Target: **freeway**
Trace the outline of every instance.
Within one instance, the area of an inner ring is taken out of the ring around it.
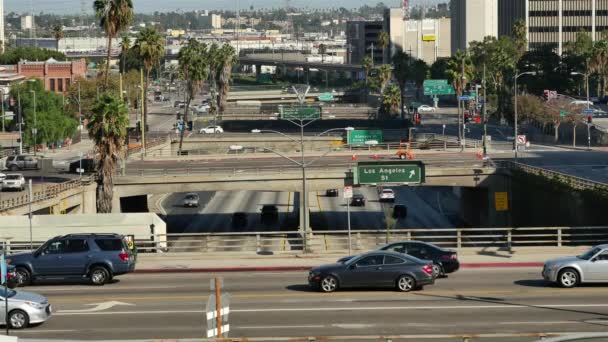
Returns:
[[[263,341],[264,337],[353,336],[335,339],[339,341],[353,341],[357,336],[404,335],[415,341],[457,341],[444,337],[449,334],[490,334],[484,341],[533,341],[537,339],[524,335],[546,332],[605,332],[608,313],[607,290],[605,286],[588,286],[572,289],[562,289],[550,286],[541,281],[538,268],[517,269],[464,269],[420,291],[404,294],[387,289],[369,290],[343,290],[333,294],[322,294],[311,291],[306,284],[307,272],[231,273],[221,274],[224,280],[224,292],[230,294],[229,337],[256,337]],[[20,337],[92,340],[158,339],[201,338],[206,327],[204,315],[212,275],[199,273],[130,275],[120,277],[116,283],[100,287],[81,285],[37,285],[26,289],[47,295],[56,312],[47,323],[14,334]],[[381,341],[373,338],[361,338],[362,341]]]

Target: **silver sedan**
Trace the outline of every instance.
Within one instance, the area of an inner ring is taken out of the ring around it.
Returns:
[[[25,328],[31,324],[39,324],[44,322],[51,317],[52,309],[46,297],[35,293],[22,291],[8,290],[8,291],[1,287],[0,292],[0,298],[4,299],[8,297],[8,320],[9,324],[12,329],[21,329]],[[0,305],[0,322],[6,322],[4,305]]]
[[[595,246],[583,254],[576,256],[560,258],[549,260],[544,264],[542,275],[545,280],[558,284],[563,287],[570,288],[574,287],[582,283],[608,283],[608,244]]]

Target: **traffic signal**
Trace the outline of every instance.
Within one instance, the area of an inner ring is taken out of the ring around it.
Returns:
[[[136,131],[141,131],[141,122],[139,121],[137,121],[136,126]]]
[[[191,131],[193,130],[193,121],[188,121],[187,124],[188,130]]]
[[[592,117],[593,116],[589,115],[587,117],[587,123],[590,124],[592,123]]]

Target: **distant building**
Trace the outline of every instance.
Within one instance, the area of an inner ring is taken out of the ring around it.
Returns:
[[[28,15],[20,17],[20,26],[21,30],[28,30],[32,29],[33,21],[33,19],[31,15]]]
[[[203,25],[208,26],[209,26],[214,29],[220,29],[222,26],[222,16],[217,14],[209,14],[205,15],[201,15],[200,20],[201,20]]]
[[[385,16],[385,30],[389,33],[390,41],[390,46],[385,52],[385,60],[388,62],[394,53],[399,50],[404,51],[416,58],[423,60],[429,65],[435,62],[438,58],[451,57],[451,18],[412,20],[403,20],[403,12],[401,8],[386,9]]]
[[[500,19],[499,30],[499,35],[512,35],[512,28],[516,21],[522,20],[526,23],[528,43],[528,49],[534,50],[547,45],[553,47],[558,54],[562,54],[565,43],[576,39],[577,34],[582,31],[587,32],[591,37],[593,41],[599,40],[606,36],[608,29],[608,1],[604,0],[545,0],[541,1],[527,0],[499,0],[498,15]]]
[[[451,0],[450,4],[451,10],[451,39],[452,55],[458,51],[467,49],[471,41],[482,41],[484,37],[489,36],[498,37],[499,16],[498,11],[498,0]]]
[[[13,42],[14,46],[19,47],[37,47],[52,50],[57,50],[58,44],[56,38],[16,38]]]
[[[0,42],[1,47],[1,51],[4,52],[5,43],[5,26],[4,7],[4,0],[0,0],[0,38],[1,44]]]
[[[382,48],[379,46],[378,41],[379,34],[383,31],[383,21],[347,21],[347,48],[348,50],[347,63],[352,64],[361,64],[363,59],[367,56],[371,57],[373,53],[374,64],[382,64],[383,60]]]
[[[52,58],[46,61],[40,62],[21,61],[16,65],[3,66],[0,70],[0,79],[2,75],[18,75],[27,78],[37,78],[43,81],[46,90],[61,93],[66,92],[71,83],[77,79],[86,77],[87,67],[85,59],[62,62],[57,61]]]

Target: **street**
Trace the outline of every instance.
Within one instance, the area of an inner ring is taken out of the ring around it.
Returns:
[[[421,336],[438,335],[431,341],[449,341],[438,336],[452,334],[516,334],[550,332],[578,332],[605,331],[608,314],[607,288],[601,285],[588,286],[572,289],[562,289],[545,284],[540,278],[540,268],[518,269],[464,269],[420,291],[404,294],[389,289],[367,290],[344,290],[331,294],[323,294],[311,291],[306,284],[307,272],[243,273],[227,273],[219,275],[224,279],[224,293],[230,293],[230,337],[364,336],[397,335]],[[177,274],[141,274],[119,277],[116,283],[100,287],[84,285],[37,285],[25,289],[46,295],[55,309],[54,317],[42,325],[15,333],[21,337],[71,339],[169,339],[202,337],[206,328],[204,313],[209,291],[209,281],[214,275],[201,273],[181,273]],[[533,337],[492,338],[486,341],[535,341]]]

